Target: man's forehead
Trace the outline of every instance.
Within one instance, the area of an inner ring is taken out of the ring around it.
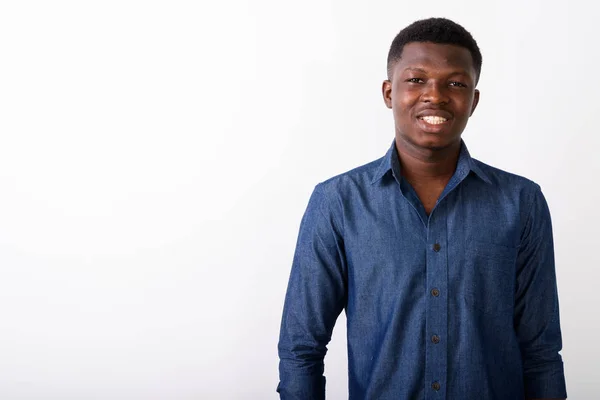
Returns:
[[[442,60],[448,62],[465,62],[472,63],[472,58],[469,50],[461,46],[449,44],[441,44],[426,42],[412,42],[406,44],[403,49],[400,60],[412,59],[416,59],[431,60],[429,59]]]
[[[439,44],[427,42],[411,42],[404,46],[401,56],[396,65],[396,69],[404,70],[411,69],[416,71],[421,70],[425,71],[433,67],[437,69],[450,69],[467,73],[474,73],[474,64],[471,54],[468,49],[460,46],[448,44]]]

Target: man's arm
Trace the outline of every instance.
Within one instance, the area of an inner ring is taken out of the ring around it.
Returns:
[[[519,249],[515,304],[515,316],[514,323],[521,350],[524,374],[525,398],[530,400],[539,399],[566,399],[566,391],[562,359],[559,353],[562,347],[554,256],[552,228],[550,213],[545,199],[537,184],[532,197],[530,211],[521,238],[521,244]]]
[[[325,398],[324,356],[327,350],[326,346],[330,340],[335,322],[346,302],[346,266],[342,236],[341,213],[333,212],[340,209],[340,204],[330,200],[321,183],[315,187],[302,220],[291,271],[284,307],[278,348],[280,361],[279,368],[280,380],[277,390],[280,394],[281,399],[320,400]]]

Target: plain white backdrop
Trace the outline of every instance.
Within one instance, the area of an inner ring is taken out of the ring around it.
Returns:
[[[380,97],[388,48],[397,31],[416,19],[442,15],[464,25],[475,37],[483,53],[480,104],[463,136],[475,158],[539,182],[547,198],[553,217],[568,393],[572,399],[595,399],[600,378],[599,304],[600,284],[599,96],[597,6],[588,1],[437,1],[238,0],[232,1],[2,1],[0,7],[0,398],[8,400],[165,399],[276,399],[277,343],[283,301],[300,220],[314,184],[384,155],[393,137],[392,116]],[[329,399],[347,399],[344,315],[340,316],[326,361]]]

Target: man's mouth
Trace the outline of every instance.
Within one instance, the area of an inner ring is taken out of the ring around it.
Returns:
[[[429,124],[434,125],[438,125],[443,123],[447,121],[447,119],[443,117],[437,116],[423,116],[418,118]]]

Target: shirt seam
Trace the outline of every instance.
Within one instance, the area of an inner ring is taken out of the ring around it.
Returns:
[[[533,183],[533,188],[530,202],[528,208],[527,218],[524,225],[520,235],[519,248],[523,247],[524,237],[525,233],[533,217],[533,212],[535,201],[536,196],[538,191],[540,190],[539,185]]]
[[[345,226],[342,220],[341,224],[338,220],[333,209],[330,204],[330,200],[327,192],[324,187],[323,182],[318,185],[318,190],[322,192],[323,197],[324,201],[319,207],[319,211],[324,218],[328,218],[327,217],[323,210],[323,205],[328,207],[332,218],[334,222],[340,229],[340,234],[343,241],[344,236]],[[341,210],[341,199],[339,199],[339,195],[336,190],[336,194],[338,198],[337,202],[339,203]]]

